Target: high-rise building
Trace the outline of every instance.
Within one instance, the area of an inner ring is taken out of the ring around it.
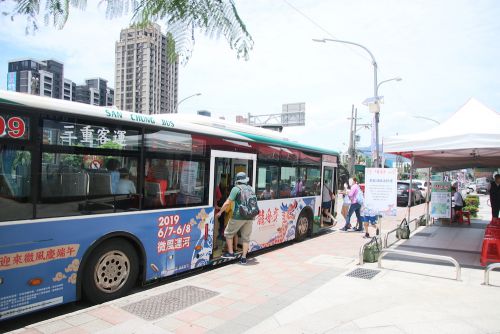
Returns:
[[[75,101],[76,99],[76,83],[68,79],[64,79],[63,90],[63,99],[69,101]]]
[[[107,86],[107,80],[100,78],[90,78],[92,79],[87,79],[85,85],[76,85],[76,96],[75,101],[100,106],[112,106],[114,102],[114,90],[108,87]]]
[[[25,59],[23,60],[16,60],[8,63],[8,76],[7,89],[9,90],[21,92],[30,94],[50,97],[54,97],[54,90],[53,83],[55,75],[47,70],[47,64],[44,62],[38,61],[31,59]]]
[[[47,72],[52,73],[52,97],[54,98],[63,99],[63,93],[64,71],[64,67],[63,63],[53,60],[46,60],[42,62],[45,63]]]
[[[120,41],[116,42],[115,51],[116,56],[115,71],[115,104],[119,109],[146,114],[177,113],[178,71],[178,60],[169,63],[167,53],[167,36],[161,33],[160,25],[154,24],[146,28],[137,28],[133,27],[121,30]]]
[[[71,80],[64,78],[64,67],[63,63],[53,60],[38,61],[31,59],[23,59],[8,62],[7,90],[9,90],[31,94],[79,102],[101,106],[112,106],[114,103],[114,90],[107,86],[107,80],[100,78],[96,78],[88,79],[84,85],[77,85]]]

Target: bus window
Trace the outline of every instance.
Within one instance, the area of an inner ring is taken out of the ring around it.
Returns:
[[[302,187],[301,192],[302,190],[301,196],[319,196],[321,191],[321,177],[320,168],[312,167],[300,167],[299,177],[302,181]]]
[[[163,159],[147,158],[146,163],[144,190],[144,207],[148,209],[204,205],[208,204],[207,195],[205,162],[201,161]]]
[[[278,198],[278,177],[279,167],[271,165],[261,165],[259,164],[257,168],[257,186],[256,193],[258,198],[263,200],[270,199],[274,199]]]
[[[33,207],[31,201],[31,155],[29,151],[10,149],[0,147],[0,221],[27,219],[33,218]]]
[[[298,167],[281,167],[280,179],[279,184],[279,198],[285,198],[294,197],[297,195],[293,194],[297,191],[298,184],[297,186],[297,181]]]
[[[136,174],[137,159],[132,157],[51,153],[44,152],[42,157],[41,180],[41,199],[37,206],[37,217],[68,216],[93,213],[104,213],[131,210],[136,210],[140,207],[137,192]]]

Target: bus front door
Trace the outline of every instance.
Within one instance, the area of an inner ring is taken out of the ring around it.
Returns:
[[[255,189],[256,154],[221,151],[217,151],[213,150],[211,154],[211,169],[212,173],[210,181],[210,192],[214,209],[213,231],[212,238],[213,244],[212,259],[220,258],[223,252],[223,247],[225,247],[224,233],[224,229],[228,222],[232,214],[231,208],[222,213],[220,218],[215,217],[220,208],[229,196],[231,190],[235,183],[235,178],[237,173],[241,172],[245,172],[250,181],[247,183]]]
[[[336,175],[334,166],[329,166],[325,164],[323,168],[323,182],[324,186],[322,188],[322,206],[324,201],[324,199],[329,196],[325,197],[324,192],[329,191],[336,195],[336,181],[335,179]],[[332,195],[331,201],[331,205],[326,208],[322,207],[321,218],[325,227],[329,227],[333,225],[334,222],[328,216],[324,214],[323,210],[326,209],[334,216],[336,216],[335,209],[336,198]]]

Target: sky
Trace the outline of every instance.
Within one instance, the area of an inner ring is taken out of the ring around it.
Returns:
[[[500,2],[484,0],[417,0],[411,1],[389,0],[235,0],[236,6],[255,43],[248,61],[238,59],[226,40],[210,38],[197,31],[195,35],[196,41],[191,59],[179,69],[179,99],[198,93],[202,95],[187,99],[179,107],[180,114],[195,114],[197,110],[210,110],[213,116],[234,120],[236,115],[281,113],[282,104],[305,102],[307,124],[303,127],[290,127],[283,130],[285,136],[302,143],[340,151],[347,151],[352,104],[358,109],[358,123],[371,123],[372,116],[362,102],[373,95],[373,66],[368,53],[361,48],[333,42],[323,43],[312,42],[313,38],[334,38],[362,44],[372,52],[378,64],[378,82],[400,76],[403,81],[391,81],[380,85],[379,95],[384,96],[380,117],[380,138],[418,132],[438,125],[434,122],[417,117],[426,117],[442,123],[472,97],[496,111],[500,111],[500,22]],[[85,12],[73,8],[66,26],[61,30],[41,24],[36,34],[25,34],[26,20],[19,16],[12,21],[8,16],[0,16],[0,89],[6,89],[7,61],[23,58],[54,59],[64,62],[65,77],[82,84],[86,78],[105,77],[114,88],[114,49],[121,29],[129,25],[130,17],[106,19],[104,6],[97,6],[98,1],[89,1]],[[369,146],[371,138],[370,129],[360,128],[360,146]],[[0,3],[0,11],[8,10],[9,1]]]

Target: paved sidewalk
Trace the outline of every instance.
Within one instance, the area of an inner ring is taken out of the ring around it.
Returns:
[[[336,231],[299,243],[292,244],[252,258],[247,267],[234,263],[100,305],[28,326],[12,333],[149,333],[356,333],[375,332],[392,333],[473,333],[500,332],[500,272],[491,273],[491,282],[497,286],[482,286],[483,270],[463,269],[461,281],[454,281],[454,267],[388,260],[383,263],[389,269],[382,269],[370,280],[345,276],[357,268],[359,247],[366,241],[360,233],[343,233]],[[362,268],[378,270],[374,264],[365,264]],[[176,298],[181,293],[187,298]],[[181,304],[191,302],[191,307]]]

